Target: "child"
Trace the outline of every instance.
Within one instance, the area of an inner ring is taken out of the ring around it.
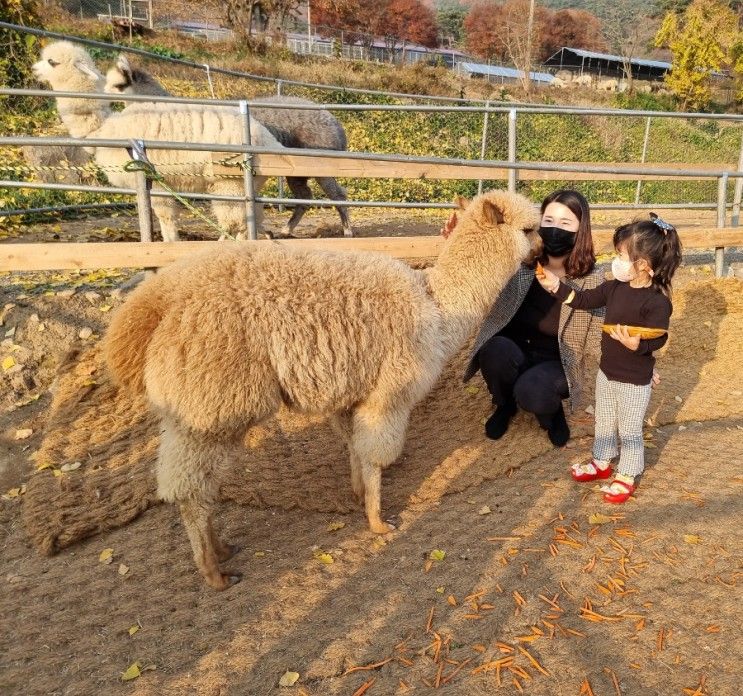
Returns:
[[[595,434],[592,460],[586,464],[575,465],[571,471],[576,481],[590,481],[609,478],[612,473],[611,460],[620,454],[617,472],[610,486],[602,488],[605,502],[624,503],[635,491],[635,480],[644,470],[643,421],[650,397],[654,362],[653,352],[666,344],[672,305],[670,299],[672,278],[681,261],[681,244],[675,228],[651,213],[651,220],[638,221],[616,228],[613,240],[617,255],[612,264],[613,280],[604,282],[595,289],[574,291],[546,268],[537,274],[541,285],[571,307],[587,310],[606,306],[605,331],[602,337],[600,367],[596,382]],[[636,327],[646,327],[642,334],[658,337],[642,337]],[[621,445],[618,451],[617,430]]]

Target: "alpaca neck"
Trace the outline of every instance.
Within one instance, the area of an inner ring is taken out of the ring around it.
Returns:
[[[519,267],[520,261],[512,251],[495,244],[489,235],[463,234],[450,239],[442,251],[435,266],[428,270],[428,285],[431,293],[444,317],[443,338],[451,355],[457,352],[481,323],[499,294]]]
[[[63,123],[71,136],[77,138],[85,138],[100,128],[105,120],[110,116],[111,112],[109,105],[103,101],[97,100],[57,98],[58,112]]]

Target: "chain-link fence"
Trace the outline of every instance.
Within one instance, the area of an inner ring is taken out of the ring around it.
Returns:
[[[241,75],[204,66],[189,66],[152,54],[131,56],[131,63],[155,76],[170,93],[187,97],[246,99],[273,94],[298,96],[327,104],[346,130],[349,150],[472,160],[608,163],[641,163],[668,168],[697,165],[737,165],[740,154],[743,118],[688,117],[630,112],[619,113],[546,107],[540,111],[516,108],[515,140],[509,153],[509,114],[507,108],[489,112],[431,109],[437,98],[395,95],[310,85],[290,81]],[[715,180],[618,181],[608,180],[538,180],[525,176],[519,178],[518,189],[536,201],[557,186],[573,186],[584,193],[593,204],[716,204],[718,189]],[[352,200],[447,203],[456,195],[472,196],[480,187],[479,181],[442,179],[365,179],[342,180]],[[103,175],[75,162],[28,161],[29,153],[13,149],[4,153],[1,177],[28,180],[42,176],[52,180],[71,176],[99,180]],[[19,113],[8,110],[2,118],[5,133],[33,135],[62,133],[51,99],[37,99],[38,108]],[[69,192],[17,191],[0,193],[0,207],[6,209],[101,202],[102,196]],[[117,57],[117,46],[87,47],[104,73]],[[386,106],[428,102],[428,110],[370,110],[370,105]],[[281,193],[275,183],[264,189],[264,196],[274,197]],[[335,110],[332,105],[359,105],[359,110]],[[485,188],[506,185],[504,180],[482,182]],[[103,197],[106,202],[122,202],[118,197]],[[732,201],[732,185],[727,196]]]

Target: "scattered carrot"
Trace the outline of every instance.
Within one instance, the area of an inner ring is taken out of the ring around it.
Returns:
[[[464,598],[464,602],[469,602],[480,598],[486,594],[486,590],[481,590],[477,592],[469,595]]]
[[[486,651],[486,646],[481,644],[476,644],[472,646],[472,648],[475,652],[482,653]]]
[[[456,599],[453,595],[449,595],[447,598],[447,603],[452,606],[457,606],[457,602]]]
[[[505,643],[501,642],[496,642],[496,645],[500,651],[500,652],[504,653],[509,654],[514,652],[514,648],[511,646]]]
[[[550,676],[550,674],[527,650],[520,646],[518,646],[518,650],[524,655],[525,655],[535,669],[541,673],[546,676]]]
[[[439,664],[439,665],[436,676],[434,682],[434,688],[439,688],[439,687],[441,683],[441,677],[443,672],[444,664],[443,662]]]
[[[513,684],[516,688],[519,693],[523,693],[523,689],[519,681],[516,676],[512,676],[512,682]]]
[[[500,658],[499,659],[487,662],[475,668],[471,673],[474,675],[482,672],[486,672],[502,667],[506,666],[512,663],[514,658],[511,656]]]
[[[360,686],[353,694],[353,696],[363,696],[371,687],[375,683],[376,677],[369,680]]]
[[[523,597],[518,591],[514,590],[512,594],[517,605],[522,606],[526,605],[526,602]]]
[[[411,667],[414,663],[406,658],[402,656],[398,656],[396,659],[400,662],[407,667]]]
[[[594,696],[591,686],[587,678],[585,678],[580,687],[579,696]]]
[[[615,673],[612,669],[608,668],[604,668],[604,671],[610,675],[612,680],[613,685],[615,690],[616,696],[622,696],[618,680]]]
[[[513,665],[508,665],[507,669],[518,676],[528,681],[533,678],[522,668],[515,664]]]
[[[585,565],[582,569],[583,572],[588,573],[592,572],[593,568],[595,567],[596,561],[596,555],[594,554],[590,561]]]
[[[441,679],[441,684],[443,685],[447,683],[452,680],[457,673],[462,669],[470,662],[472,658],[468,658],[460,663],[450,674]]]
[[[432,623],[434,615],[434,611],[435,607],[432,606],[429,613],[426,625],[426,633],[429,633],[431,630]]]
[[[573,594],[569,592],[565,586],[564,581],[561,581],[560,584],[561,587],[566,594],[573,599],[575,598]]]
[[[541,594],[540,595],[539,593],[538,598],[542,600],[548,604],[556,610],[562,613],[563,611],[556,602],[553,601]]]
[[[404,680],[400,679],[399,684],[399,688],[403,689],[406,691],[410,690],[411,688]]]
[[[579,631],[570,628],[566,628],[564,629],[567,633],[580,637],[586,637],[586,634],[583,633]]]
[[[664,649],[664,640],[665,636],[663,627],[661,627],[658,634],[656,643],[656,647],[659,652]]]
[[[357,671],[366,671],[375,669],[384,665],[396,658],[389,657],[379,662],[362,666],[357,666],[349,668],[343,675],[344,676]]]
[[[483,616],[479,614],[473,614],[472,613],[464,615],[463,619],[474,620],[479,620],[483,618]]]
[[[492,537],[486,537],[487,541],[520,541],[522,537],[520,536],[496,536]]]
[[[537,261],[535,269],[535,276],[539,279],[545,279],[546,277],[543,266]]]
[[[720,626],[714,624],[709,626],[704,630],[709,633],[719,633],[721,629],[720,630]]]

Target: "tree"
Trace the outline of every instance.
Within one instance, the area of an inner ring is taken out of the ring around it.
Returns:
[[[436,20],[439,27],[440,44],[448,43],[448,45],[459,44],[464,40],[464,20],[467,14],[467,8],[462,5],[458,0],[444,0],[436,6]]]
[[[599,16],[603,26],[603,34],[610,46],[611,50],[621,57],[623,71],[628,91],[633,91],[633,68],[632,61],[651,41],[655,33],[656,22],[646,10],[641,11],[623,2],[611,2],[604,6]]]
[[[0,84],[13,88],[22,88],[30,86],[33,81],[31,67],[37,58],[38,48],[38,39],[34,36],[12,30],[0,29]],[[36,0],[3,0],[0,4],[0,21],[26,26],[40,26],[39,9]],[[7,102],[15,108],[20,107],[24,98],[10,97]]]
[[[538,57],[543,61],[564,47],[568,47],[596,51],[606,51],[608,47],[602,33],[602,24],[599,18],[587,11],[571,9],[563,9],[555,12],[543,28],[541,41],[538,52]]]
[[[419,0],[390,0],[386,8],[384,24],[385,28],[385,35],[396,41],[417,43],[429,47],[437,46],[438,28],[434,12]]]
[[[682,109],[693,109],[698,110],[706,108],[711,100],[711,79],[713,74],[720,71],[732,62],[740,34],[738,17],[728,4],[718,0],[693,0],[682,15],[672,12],[667,13],[655,38],[655,45],[669,48],[673,55],[671,71],[665,77],[669,89],[681,100]]]
[[[224,6],[226,23],[240,36],[247,39],[251,37],[254,23],[258,20],[264,29],[276,30],[282,27],[289,14],[299,6],[301,0],[225,0]]]

